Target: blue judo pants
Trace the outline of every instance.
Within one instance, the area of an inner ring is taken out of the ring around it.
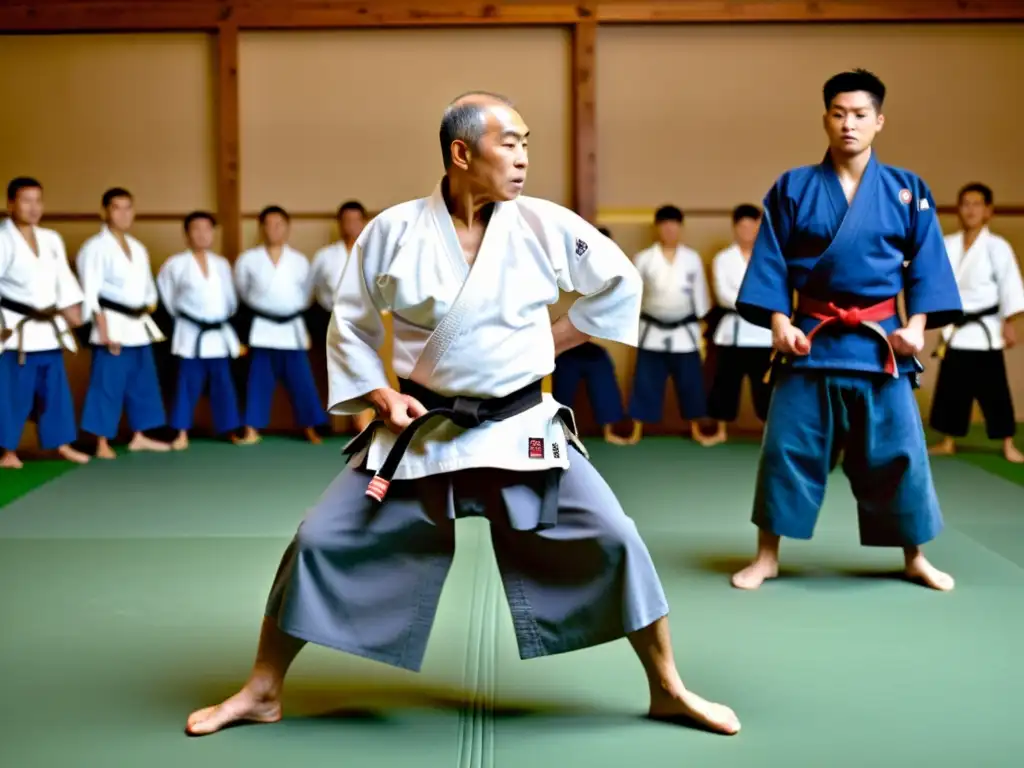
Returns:
[[[19,365],[17,351],[8,350],[0,356],[0,448],[14,452],[18,447],[25,425],[34,412],[38,431],[39,447],[44,450],[51,450],[73,442],[78,438],[74,404],[65,368],[63,349],[27,352],[24,365]]]
[[[175,430],[186,431],[192,428],[195,410],[204,391],[208,392],[211,413],[215,433],[223,435],[242,426],[237,394],[232,374],[230,357],[218,358],[193,359],[181,358],[177,359],[177,378],[169,425]]]
[[[586,383],[587,392],[596,422],[602,426],[617,423],[625,417],[621,392],[617,381],[613,363],[607,351],[599,345],[587,342],[565,352],[556,358],[552,382],[552,395],[557,402],[571,408],[581,381]]]
[[[165,426],[166,416],[152,345],[122,347],[116,356],[105,346],[93,346],[90,379],[82,414],[82,430],[96,436],[109,439],[116,437],[122,416],[126,413],[131,431],[140,432]]]
[[[328,422],[313,375],[307,351],[263,348],[251,348],[246,395],[245,424],[256,429],[264,429],[269,423],[273,396],[278,380],[282,381],[289,396],[297,425],[304,428],[320,426]]]
[[[811,539],[826,491],[828,475],[843,454],[842,467],[856,499],[861,544],[865,546],[898,547],[920,545],[935,538],[944,526],[933,482],[923,427],[910,378],[905,375],[895,379],[883,374],[798,370],[787,370],[779,373],[773,390],[761,451],[752,521],[759,527],[774,534],[795,539]]]

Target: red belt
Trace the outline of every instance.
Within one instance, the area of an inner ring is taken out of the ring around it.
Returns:
[[[897,363],[895,354],[886,332],[878,323],[897,315],[897,302],[895,297],[870,306],[845,308],[838,306],[831,302],[825,302],[800,295],[798,311],[821,321],[806,335],[809,343],[818,331],[829,325],[840,323],[849,328],[864,326],[878,334],[884,341],[889,353],[885,368],[886,373],[897,377]]]

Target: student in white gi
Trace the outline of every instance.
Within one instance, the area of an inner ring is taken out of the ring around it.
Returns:
[[[283,208],[271,206],[261,211],[259,219],[264,244],[243,252],[235,263],[234,277],[240,304],[241,336],[249,355],[244,418],[246,429],[241,442],[248,444],[259,440],[259,431],[269,424],[273,394],[280,380],[288,393],[296,422],[303,428],[309,442],[321,443],[316,428],[328,422],[313,376],[308,354],[311,340],[303,317],[312,302],[311,267],[306,256],[287,244],[291,219]]]
[[[305,643],[311,642],[410,670],[420,670],[437,603],[454,554],[456,516],[486,515],[523,659],[562,653],[628,637],[648,677],[652,718],[692,719],[727,735],[740,730],[734,712],[687,691],[675,667],[664,594],[644,542],[574,436],[571,412],[540,390],[558,352],[596,336],[635,345],[642,286],[626,255],[577,214],[548,201],[520,196],[527,174],[526,125],[504,98],[474,94],[458,98],[444,113],[440,134],[446,175],[430,196],[384,210],[368,225],[342,278],[329,336],[332,411],[351,415],[372,404],[380,419],[350,445],[351,461],[304,519],[280,566],[267,603],[255,665],[243,689],[220,705],[193,712],[186,727],[191,734],[209,734],[235,721],[279,721],[284,675]],[[394,325],[393,361],[402,391],[392,390],[379,352],[385,343],[384,310],[390,310]],[[552,325],[548,307],[559,300],[559,289],[583,295]],[[399,432],[412,441],[402,453]]]
[[[325,346],[328,326],[333,309],[335,293],[343,271],[357,239],[367,224],[367,211],[360,201],[350,200],[340,206],[336,216],[340,239],[316,252],[312,263],[311,278],[315,300],[309,313],[308,324],[312,343],[321,349]],[[360,431],[368,425],[372,417],[372,410],[354,416],[355,430]]]
[[[956,276],[965,314],[957,326],[944,327],[936,355],[942,359],[931,408],[930,427],[946,436],[929,451],[934,455],[952,455],[955,451],[955,438],[967,436],[974,402],[978,402],[984,417],[988,439],[1001,440],[1004,457],[1012,463],[1024,463],[1024,455],[1014,444],[1016,422],[1003,351],[1017,343],[1013,323],[1024,311],[1024,291],[1020,266],[1010,244],[1002,237],[991,232],[988,225],[993,215],[993,194],[989,186],[972,182],[961,189],[958,200],[958,214],[961,230],[945,238],[946,249]]]
[[[84,296],[83,321],[92,323],[90,342],[92,353],[90,378],[82,414],[82,430],[97,437],[96,458],[113,459],[117,456],[108,442],[117,435],[122,417],[125,413],[134,436],[127,447],[131,451],[169,451],[169,445],[146,436],[144,432],[165,426],[166,416],[152,344],[167,340],[150,315],[156,308],[158,296],[147,248],[129,233],[135,214],[133,197],[125,188],[112,188],[103,194],[102,207],[105,223],[103,229],[84,243],[75,261]]]
[[[0,395],[0,468],[20,469],[23,465],[17,454],[25,425],[38,404],[37,424],[39,445],[44,450],[56,450],[66,460],[81,464],[88,463],[88,457],[71,446],[78,436],[75,411],[64,362],[63,349],[76,353],[77,347],[71,328],[81,325],[82,291],[70,268],[63,240],[58,233],[38,226],[43,214],[43,192],[41,183],[29,176],[12,179],[7,188],[7,205],[9,217],[0,228]]]
[[[657,423],[662,419],[666,384],[672,378],[681,415],[690,422],[692,438],[704,446],[710,442],[701,432],[699,422],[707,417],[707,401],[703,377],[700,321],[708,312],[710,304],[703,261],[696,251],[682,244],[681,237],[684,214],[677,206],[667,205],[656,210],[655,219],[658,241],[635,256],[634,263],[644,282],[643,301],[640,322],[639,341],[629,413],[633,420],[633,432],[627,443],[636,444],[641,439],[644,423]]]
[[[188,250],[172,256],[162,265],[157,278],[157,285],[163,304],[174,321],[171,352],[176,360],[177,373],[169,425],[179,432],[171,445],[176,451],[188,448],[188,431],[192,428],[195,410],[204,391],[208,391],[214,430],[218,435],[233,434],[242,424],[230,362],[240,356],[240,343],[230,321],[238,306],[231,265],[225,258],[213,252],[216,218],[206,211],[195,211],[185,217],[184,228]]]
[[[772,333],[770,329],[757,326],[742,318],[736,311],[736,301],[759,230],[761,211],[756,205],[744,204],[733,209],[734,243],[714,256],[712,263],[712,281],[718,307],[712,311],[720,316],[712,332],[716,352],[714,376],[708,403],[709,417],[717,421],[718,429],[708,442],[715,444],[727,441],[727,424],[737,418],[744,377],[749,379],[755,413],[762,423],[766,421],[771,390],[769,382],[765,380],[771,363],[772,347]]]

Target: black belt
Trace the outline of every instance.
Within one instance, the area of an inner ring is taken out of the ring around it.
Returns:
[[[685,326],[693,342],[695,349],[699,351],[700,347],[697,337],[689,326],[700,321],[694,313],[678,320],[668,321],[664,321],[654,317],[642,311],[640,317],[641,321],[647,324],[642,333],[638,342],[642,346],[652,325],[662,330],[674,330]],[[666,351],[671,351],[671,340],[666,341]]]
[[[40,309],[3,297],[0,301],[0,308],[5,308],[22,315],[22,319],[11,329],[7,329],[2,311],[0,314],[0,341],[4,342],[17,333],[18,338],[18,355],[19,365],[25,365],[26,359],[24,348],[24,327],[29,321],[49,323],[54,329],[59,343],[64,334],[56,320],[60,315],[60,310],[55,306]]]
[[[279,324],[286,324],[304,316],[305,310],[286,315],[277,315],[248,307],[252,314],[256,317],[270,321]]]
[[[228,323],[228,319],[217,321],[204,321],[194,317],[182,311],[178,311],[177,316],[196,326],[198,330],[194,351],[194,357],[199,359],[202,339],[205,334],[223,329]]]
[[[471,429],[487,423],[507,420],[534,407],[543,401],[541,382],[538,381],[500,398],[452,397],[441,395],[407,379],[400,379],[400,392],[416,399],[427,409],[426,413],[413,421],[401,432],[383,464],[370,481],[366,495],[382,503],[401,460],[416,434],[430,421],[436,418],[444,418],[465,429]],[[553,527],[557,521],[557,490],[562,471],[559,467],[547,471],[546,484],[538,527]],[[367,444],[381,421],[376,420],[346,447],[345,454],[355,454]]]
[[[957,330],[968,324],[976,323],[980,325],[986,336],[990,350],[994,347],[994,341],[987,325],[982,322],[982,318],[999,314],[1000,306],[997,304],[974,312],[964,313],[952,324]],[[955,329],[947,341],[941,338],[932,356],[942,358],[956,333]]]
[[[150,313],[147,307],[132,307],[101,296],[98,299],[98,303],[101,308],[113,311],[119,314],[136,319],[141,319],[147,317]],[[157,340],[148,324],[145,327],[147,335],[154,344]]]

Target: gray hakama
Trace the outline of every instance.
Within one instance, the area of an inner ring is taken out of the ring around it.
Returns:
[[[419,671],[455,549],[455,519],[480,515],[489,519],[495,555],[512,617],[522,660],[582,649],[615,640],[649,625],[668,613],[667,601],[648,550],[606,482],[584,456],[575,451],[558,487],[558,519],[554,528],[535,528],[545,486],[545,473],[475,468],[421,479],[393,481],[382,504],[365,495],[371,475],[357,458],[335,479],[303,521],[283,557],[267,603],[266,614],[284,632],[299,639],[412,671]]]

